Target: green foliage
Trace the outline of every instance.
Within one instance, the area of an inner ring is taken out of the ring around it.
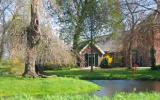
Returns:
[[[77,0],[73,1],[75,0],[67,0],[63,1],[61,0],[57,0],[57,4],[61,6],[60,9],[61,13],[60,14],[64,13],[63,17],[60,17],[59,15],[59,20],[60,24],[62,24],[60,36],[62,38],[66,41],[70,43],[71,42],[73,42],[73,49],[76,51],[78,45],[80,41],[80,37],[81,33],[83,30],[83,24],[85,17],[84,19],[84,14],[83,12],[85,11],[84,6],[85,5],[84,2],[86,1],[78,2]],[[74,9],[73,7],[74,5]]]
[[[160,69],[160,65],[156,65],[156,67]]]
[[[113,39],[114,38],[118,37],[116,36],[120,34],[117,34],[122,31],[124,28],[124,26],[122,22],[123,17],[121,11],[119,2],[121,1],[115,0],[108,0],[108,5],[107,3],[108,7],[108,14],[110,18],[109,21],[110,19],[109,23],[112,28]]]
[[[99,89],[100,88],[96,85],[90,82],[76,79],[66,78],[52,78],[36,79],[24,78],[6,77],[0,77],[0,97],[5,96],[12,96],[23,95],[23,94],[35,96],[54,95],[68,95],[79,94],[83,94],[95,91]]]
[[[84,9],[85,9],[84,14],[85,16],[90,17],[94,15],[92,14],[94,14],[96,10],[97,4],[96,0],[86,0],[85,5],[86,5]]]
[[[153,70],[160,70],[160,65],[155,65],[155,67],[150,68]]]
[[[80,2],[77,0],[64,0],[66,1],[57,0],[58,5],[62,6],[61,7],[61,11],[64,13],[63,17],[60,17],[59,20],[61,25],[62,23],[61,37],[66,40],[72,40],[73,38],[73,48],[76,52],[77,48],[77,47],[81,41],[81,36],[86,39],[90,39],[91,38],[89,34],[90,34],[91,28],[91,19],[92,21],[93,28],[92,32],[93,38],[97,36],[99,35],[97,34],[103,35],[101,34],[106,34],[106,32],[109,28],[111,31],[111,33],[119,33],[120,30],[123,30],[123,26],[121,23],[122,17],[119,5],[119,2],[116,0],[81,0]],[[106,31],[103,30],[107,29],[106,30]],[[74,5],[74,9],[73,7]],[[71,34],[72,33],[74,34]],[[71,35],[73,36],[70,36]],[[69,38],[71,39],[68,39]]]

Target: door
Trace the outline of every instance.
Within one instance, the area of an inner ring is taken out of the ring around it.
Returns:
[[[93,66],[98,66],[98,54],[93,54],[93,56],[90,54],[88,54],[88,60],[87,58],[88,62],[88,66],[91,66],[93,63]]]
[[[85,67],[88,67],[88,54],[85,54]]]
[[[93,53],[93,55],[91,54],[88,55],[88,61],[89,59],[88,63],[89,61],[89,66],[93,65],[94,66],[95,66],[94,61],[95,57]]]
[[[95,65],[97,68],[98,64],[98,54],[95,54]]]

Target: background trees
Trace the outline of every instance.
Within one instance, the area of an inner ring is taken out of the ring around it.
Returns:
[[[25,0],[20,0],[12,1],[12,4],[9,3],[11,2],[7,2],[2,0],[7,5],[9,5],[10,9],[7,9],[10,11],[6,11],[6,25],[5,46],[5,52],[3,53],[5,60],[11,60],[11,62],[18,59],[20,62],[21,67],[17,68],[17,70],[22,69],[25,64],[23,63],[26,63],[26,69],[24,75],[30,74],[32,76],[37,76],[35,72],[35,64],[39,64],[43,66],[44,65],[49,63],[53,65],[56,64],[56,66],[68,65],[69,66],[70,64],[74,65],[74,61],[72,53],[71,53],[69,48],[64,44],[63,40],[60,40],[52,26],[50,19],[47,14],[48,12],[45,8],[45,2],[40,2],[39,6],[41,7],[37,8],[39,11],[40,16],[33,14],[33,11],[32,12],[32,17],[36,17],[32,19],[33,23],[30,23],[31,17],[31,1]],[[38,38],[34,32],[38,32],[38,31],[42,31],[41,35],[38,33]],[[3,31],[3,27],[0,27],[2,30],[0,31]],[[34,1],[34,4],[38,2]],[[37,10],[35,9],[32,8],[32,10],[33,10]],[[36,18],[40,17],[39,19]],[[28,28],[26,27],[31,26]],[[32,58],[32,60],[29,59]],[[17,64],[16,67],[18,67]],[[14,68],[14,66],[11,67]],[[35,20],[40,20],[38,21]],[[32,25],[29,24],[34,24]]]
[[[126,55],[129,55],[125,58],[128,59],[129,57],[129,63],[127,63],[129,68],[132,68],[133,65],[131,64],[136,63],[131,60],[133,60],[133,56],[132,53],[134,52],[136,44],[136,43],[141,47],[138,47],[139,49],[144,48],[151,48],[149,47],[152,42],[151,43],[152,34],[151,30],[154,30],[150,28],[154,27],[153,26],[153,20],[150,16],[154,17],[153,16],[155,15],[152,15],[154,12],[156,8],[155,6],[155,2],[151,0],[145,0],[147,1],[139,0],[121,0],[120,2],[122,14],[123,14],[123,22],[125,26],[125,34],[128,34],[124,40],[123,39],[125,47],[124,45],[124,47],[126,52]],[[147,41],[148,45],[147,45],[144,47],[144,41],[146,44],[145,38]],[[141,50],[144,51],[144,52],[140,52],[143,54],[145,52],[145,50]],[[140,37],[144,37],[143,39]]]
[[[5,0],[7,1],[2,0],[0,4],[0,26],[1,24],[0,32],[1,37],[0,41],[1,39],[0,44],[0,60],[2,60],[2,57],[4,53],[4,50],[6,42],[6,37],[7,33],[5,32],[7,32],[7,28],[9,24],[8,21],[7,17],[9,16],[7,15],[11,15],[13,12],[12,8],[13,6],[13,1],[11,0]]]
[[[82,0],[48,0],[38,1],[40,0],[14,0],[2,0],[0,6],[0,14],[3,16],[0,16],[1,26],[0,28],[1,32],[1,47],[0,58],[2,58],[2,55],[7,54],[9,58],[21,57],[26,64],[26,70],[25,74],[28,74],[29,70],[34,70],[30,72],[35,74],[31,76],[36,76],[34,69],[36,63],[46,63],[54,60],[54,61],[62,63],[63,62],[67,63],[71,61],[65,60],[64,51],[70,58],[74,62],[71,56],[73,55],[65,44],[70,44],[73,48],[74,53],[78,58],[78,47],[81,41],[89,41],[91,48],[96,42],[96,38],[105,34],[111,34],[116,37],[122,35],[122,31],[126,31],[132,34],[123,42],[127,41],[127,45],[126,50],[129,56],[130,60],[130,68],[132,65],[132,53],[133,47],[132,43],[138,36],[138,34],[134,34],[137,32],[137,25],[146,18],[147,15],[153,10],[159,14],[159,0],[149,0],[147,1],[141,0]],[[55,35],[57,32],[64,41],[58,40],[58,35]],[[159,18],[157,18],[156,22],[159,22]],[[58,51],[54,48],[56,47],[59,49]],[[8,51],[7,53],[3,53],[3,51]],[[154,6],[157,5],[157,8]],[[35,53],[38,52],[38,54]],[[22,53],[22,55],[19,54]]]
[[[93,0],[69,0],[71,1],[58,2],[59,6],[60,4],[59,12],[57,13],[57,8],[53,8],[55,7],[49,5],[49,10],[52,12],[50,12],[54,19],[55,18],[53,15],[53,14],[57,14],[58,17],[59,18],[60,26],[62,26],[61,31],[61,37],[62,35],[63,39],[70,40],[70,43],[73,44],[73,49],[76,55],[78,56],[78,46],[80,45],[81,41],[86,41],[91,42],[91,44],[95,43],[96,36],[97,37],[106,34],[116,34],[116,33],[121,31],[123,27],[122,28],[123,25],[121,24],[122,16],[119,7],[119,2],[116,0],[106,0],[108,1],[102,0],[97,0],[99,1]]]

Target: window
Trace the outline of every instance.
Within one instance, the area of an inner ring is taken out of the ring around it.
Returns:
[[[87,66],[91,66],[93,63],[93,66],[98,66],[98,54],[92,54],[94,55],[90,54],[85,54],[86,67]]]

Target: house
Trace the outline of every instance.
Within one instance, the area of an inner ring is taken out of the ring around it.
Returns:
[[[155,55],[156,65],[160,65],[160,21],[159,23],[160,16],[156,11],[148,16],[140,23],[136,26],[136,29],[134,33],[133,34],[129,34],[129,32],[126,32],[123,36],[123,52],[125,64],[125,66],[128,66],[130,61],[128,52],[127,51],[128,47],[129,49],[129,43],[132,42],[132,63],[136,63],[139,66],[151,66],[151,52],[150,54],[151,48],[154,48],[156,52],[155,51]],[[132,40],[129,38],[132,37]]]
[[[118,65],[122,65],[122,61],[117,62],[117,60],[121,54],[122,45],[121,44],[119,40],[115,40],[111,38],[113,37],[110,35],[106,35],[98,37],[97,37],[95,41],[97,42],[94,45],[92,50],[93,54],[93,66],[100,66],[102,60],[105,54],[109,54],[113,59],[113,65],[116,65],[117,63],[117,67],[119,62],[120,64]],[[85,44],[82,48],[79,53],[84,62],[82,62],[86,65],[84,66],[91,66],[92,59],[91,50],[91,46],[90,48],[89,42]]]
[[[87,44],[79,53],[81,57],[85,60],[85,66],[91,66],[92,60],[93,58],[93,66],[99,66],[103,58],[103,56],[105,53],[99,46],[95,44],[91,50],[91,48],[89,44]],[[93,54],[92,56],[91,51],[92,49]]]

